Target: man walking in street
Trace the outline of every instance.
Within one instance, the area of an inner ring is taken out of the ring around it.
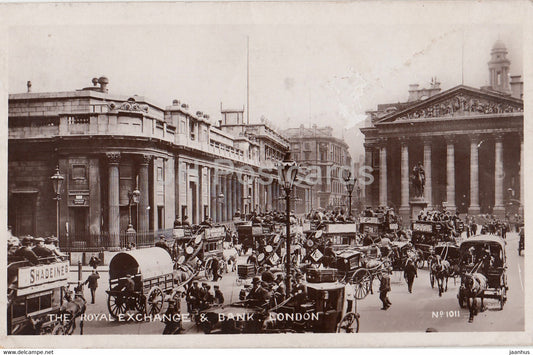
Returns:
[[[213,281],[216,282],[217,282],[219,278],[220,280],[222,277],[219,272],[220,270],[220,264],[218,258],[214,257],[211,263],[211,269],[213,276]]]
[[[405,267],[404,272],[404,277],[407,283],[409,293],[412,293],[412,289],[414,281],[414,278],[417,277],[417,269],[412,259],[409,259]]]
[[[98,286],[98,280],[100,277],[98,271],[97,272],[95,268],[90,275],[88,277],[84,284],[88,284],[88,288],[90,289],[91,295],[91,304],[95,304],[95,293]]]
[[[383,272],[381,281],[380,286],[380,297],[379,297],[383,304],[382,310],[387,310],[390,306],[392,304],[389,299],[387,295],[387,293],[391,290],[390,283],[390,278],[388,272]]]

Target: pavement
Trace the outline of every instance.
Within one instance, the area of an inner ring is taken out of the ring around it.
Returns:
[[[391,278],[392,289],[389,295],[392,305],[387,311],[381,310],[382,303],[379,299],[379,293],[369,294],[364,299],[357,302],[356,307],[361,316],[359,332],[424,332],[430,327],[439,332],[476,331],[523,331],[525,315],[524,308],[524,256],[517,256],[518,234],[508,232],[507,245],[507,254],[508,300],[502,311],[497,300],[485,299],[487,310],[476,316],[473,323],[468,323],[468,310],[460,308],[456,298],[461,280],[449,278],[448,289],[440,298],[436,288],[431,288],[427,267],[419,270],[414,284],[413,293],[408,292],[402,273],[396,271]],[[88,304],[84,329],[84,334],[162,334],[165,325],[159,320],[140,322],[130,320],[112,321],[107,308],[108,275],[106,266],[100,266],[98,270],[100,275],[99,286],[96,293],[96,304]],[[235,272],[230,272],[217,282],[201,279],[200,282],[206,282],[211,285],[218,284],[224,295],[227,304],[237,301],[242,284]],[[187,334],[201,332],[190,319],[183,322]],[[77,270],[73,267],[70,282],[77,282]],[[92,269],[83,267],[83,282]],[[186,314],[185,300],[182,300],[182,314]],[[247,257],[242,255],[237,263],[244,263]],[[90,294],[86,288],[85,293],[86,298],[90,303]],[[379,286],[375,280],[374,290],[378,290]],[[161,312],[166,311],[166,304]]]

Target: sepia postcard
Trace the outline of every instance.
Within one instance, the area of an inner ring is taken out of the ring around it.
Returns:
[[[528,247],[525,243],[531,194],[528,184],[531,115],[532,3],[526,1],[214,2],[1,3],[0,10],[1,162],[3,247],[0,261],[4,267],[0,344],[6,348],[121,348],[422,347],[505,346],[518,351],[532,345]]]

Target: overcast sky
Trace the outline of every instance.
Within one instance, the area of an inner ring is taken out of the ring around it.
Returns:
[[[26,81],[32,80],[34,92],[68,91],[92,85],[90,79],[104,75],[110,79],[109,90],[113,94],[145,96],[161,106],[170,105],[174,98],[188,103],[194,111],[200,110],[218,119],[221,101],[225,108],[246,106],[246,43],[249,36],[250,56],[250,105],[251,121],[258,121],[262,115],[282,128],[314,124],[332,126],[336,129],[348,128],[365,118],[364,111],[375,109],[378,103],[405,101],[409,84],[416,83],[427,88],[432,77],[437,77],[444,90],[461,84],[463,72],[465,85],[479,87],[488,84],[488,63],[492,46],[499,38],[506,44],[511,62],[511,74],[522,74],[523,48],[522,27],[518,24],[457,23],[437,21],[433,24],[404,21],[400,23],[350,24],[345,21],[335,22],[335,16],[342,16],[341,9],[332,5],[328,23],[290,23],[273,25],[269,23],[234,25],[240,21],[214,25],[207,21],[201,24],[150,24],[46,25],[32,26],[31,20],[24,26],[12,27],[9,32],[8,71],[10,93],[26,92]]]

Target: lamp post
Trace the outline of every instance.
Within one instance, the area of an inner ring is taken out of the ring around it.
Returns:
[[[346,184],[346,188],[348,192],[349,196],[349,217],[351,217],[352,213],[352,208],[351,210],[352,202],[351,204],[352,199],[352,195],[354,188],[356,180],[356,179],[352,177],[351,172],[348,172],[344,178],[344,180]]]
[[[290,294],[291,286],[291,257],[290,246],[291,242],[290,227],[290,196],[297,174],[299,168],[296,162],[290,159],[290,153],[287,152],[283,161],[278,166],[278,172],[281,179],[283,190],[284,188],[286,203],[286,291],[288,296]]]
[[[128,211],[128,216],[129,220],[128,225],[126,232],[126,235],[128,243],[135,239],[136,235],[136,232],[134,228],[133,229],[132,218],[131,207],[132,203],[138,204],[139,202],[140,192],[137,188],[133,191],[128,193],[129,201],[128,206],[129,210]]]
[[[56,201],[56,236],[58,239],[58,244],[59,242],[60,220],[60,206],[59,202],[61,199],[61,189],[64,179],[64,177],[60,174],[59,170],[59,166],[57,164],[55,174],[50,177],[53,187],[55,195],[54,201],[55,199]]]

